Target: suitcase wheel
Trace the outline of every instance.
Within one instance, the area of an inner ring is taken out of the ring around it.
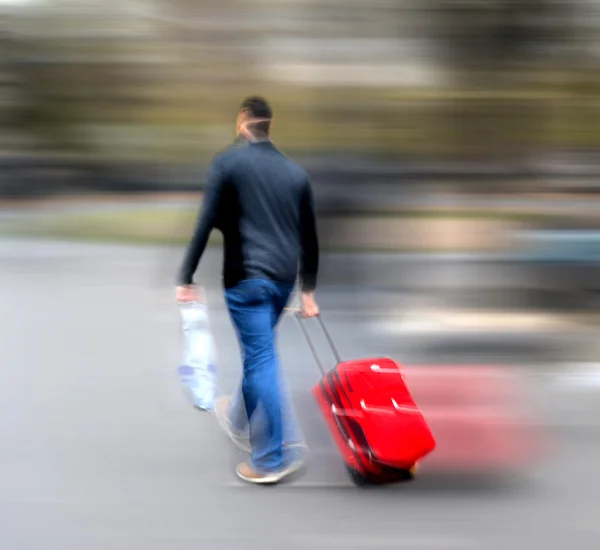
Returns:
[[[346,465],[347,472],[353,484],[358,487],[365,487],[372,486],[377,484],[361,474],[360,472]],[[393,474],[394,481],[409,481],[415,479],[418,469],[418,464],[416,464],[408,470],[398,469],[393,470]]]
[[[412,481],[416,477],[416,473],[417,469],[414,465],[411,469],[396,469],[393,475],[396,481],[401,482],[405,482]]]
[[[358,487],[364,487],[372,485],[370,481],[358,471],[346,465],[346,469],[349,477],[354,485]]]

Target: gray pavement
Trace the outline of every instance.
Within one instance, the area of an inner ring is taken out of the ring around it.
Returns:
[[[172,301],[171,277],[181,256],[181,249],[138,248],[0,239],[0,365],[0,548],[8,550],[161,550],[182,549],[237,550],[346,548],[350,550],[420,548],[494,550],[529,548],[595,550],[600,546],[597,506],[600,484],[600,438],[597,431],[564,430],[555,434],[553,450],[536,466],[511,479],[486,480],[440,479],[426,473],[410,485],[363,491],[351,486],[308,392],[318,375],[290,319],[281,325],[280,346],[292,392],[312,452],[308,472],[290,484],[268,489],[246,486],[235,480],[234,467],[238,458],[209,416],[193,411],[184,399],[175,376],[181,344],[178,313]],[[408,346],[408,340],[380,333],[376,340],[369,314],[338,293],[338,308],[327,317],[344,356],[386,353],[400,359],[410,349],[410,361],[427,361],[429,351]],[[240,360],[218,286],[219,252],[210,251],[201,267],[201,276],[208,288],[212,321],[218,347],[222,387],[232,391],[239,377]],[[547,366],[531,378],[538,396],[545,397],[545,413],[566,416],[572,409],[551,410],[562,365]],[[583,391],[594,402],[590,387],[574,388],[571,394],[578,403]],[[333,289],[321,290],[323,308],[334,301]]]

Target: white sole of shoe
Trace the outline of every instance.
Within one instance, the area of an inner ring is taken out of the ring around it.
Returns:
[[[251,448],[249,442],[246,438],[241,438],[234,433],[232,429],[229,421],[226,414],[221,414],[219,411],[220,409],[217,401],[215,408],[213,412],[214,415],[221,428],[226,434],[234,445],[239,450],[246,453],[251,453]]]
[[[226,434],[238,450],[247,453],[251,453],[251,446],[247,437],[243,437],[241,438],[234,433],[228,420],[227,416],[219,413],[218,404],[214,410],[209,411],[214,415],[221,428]],[[308,452],[308,446],[303,442],[294,442],[290,443],[284,443],[282,447],[289,448],[298,448]]]
[[[241,451],[247,453],[251,453],[251,447],[246,439],[242,439],[235,435],[231,428],[226,421],[219,421],[220,425],[236,448]]]
[[[249,483],[256,484],[270,485],[277,484],[285,478],[297,472],[303,468],[306,463],[303,461],[297,461],[288,467],[278,472],[271,473],[259,478],[251,478],[243,475],[237,467],[236,472],[239,478]]]
[[[251,453],[251,449],[250,445],[239,440],[236,437],[233,433],[228,434],[232,442],[237,449],[248,454]]]

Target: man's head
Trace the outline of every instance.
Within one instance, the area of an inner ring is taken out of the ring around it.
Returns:
[[[268,138],[273,114],[270,106],[264,98],[257,96],[252,96],[247,98],[242,102],[237,119],[237,123],[236,134],[250,141]]]

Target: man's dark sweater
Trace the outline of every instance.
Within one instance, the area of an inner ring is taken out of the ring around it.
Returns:
[[[214,159],[209,171],[202,211],[179,274],[179,285],[192,285],[192,280],[213,228],[220,229],[224,238],[224,258],[223,281],[227,289],[246,279],[263,278],[275,281],[294,283],[300,273],[300,283],[303,291],[315,290],[319,260],[319,250],[312,193],[308,176],[298,165],[285,156],[268,140],[229,148]]]

